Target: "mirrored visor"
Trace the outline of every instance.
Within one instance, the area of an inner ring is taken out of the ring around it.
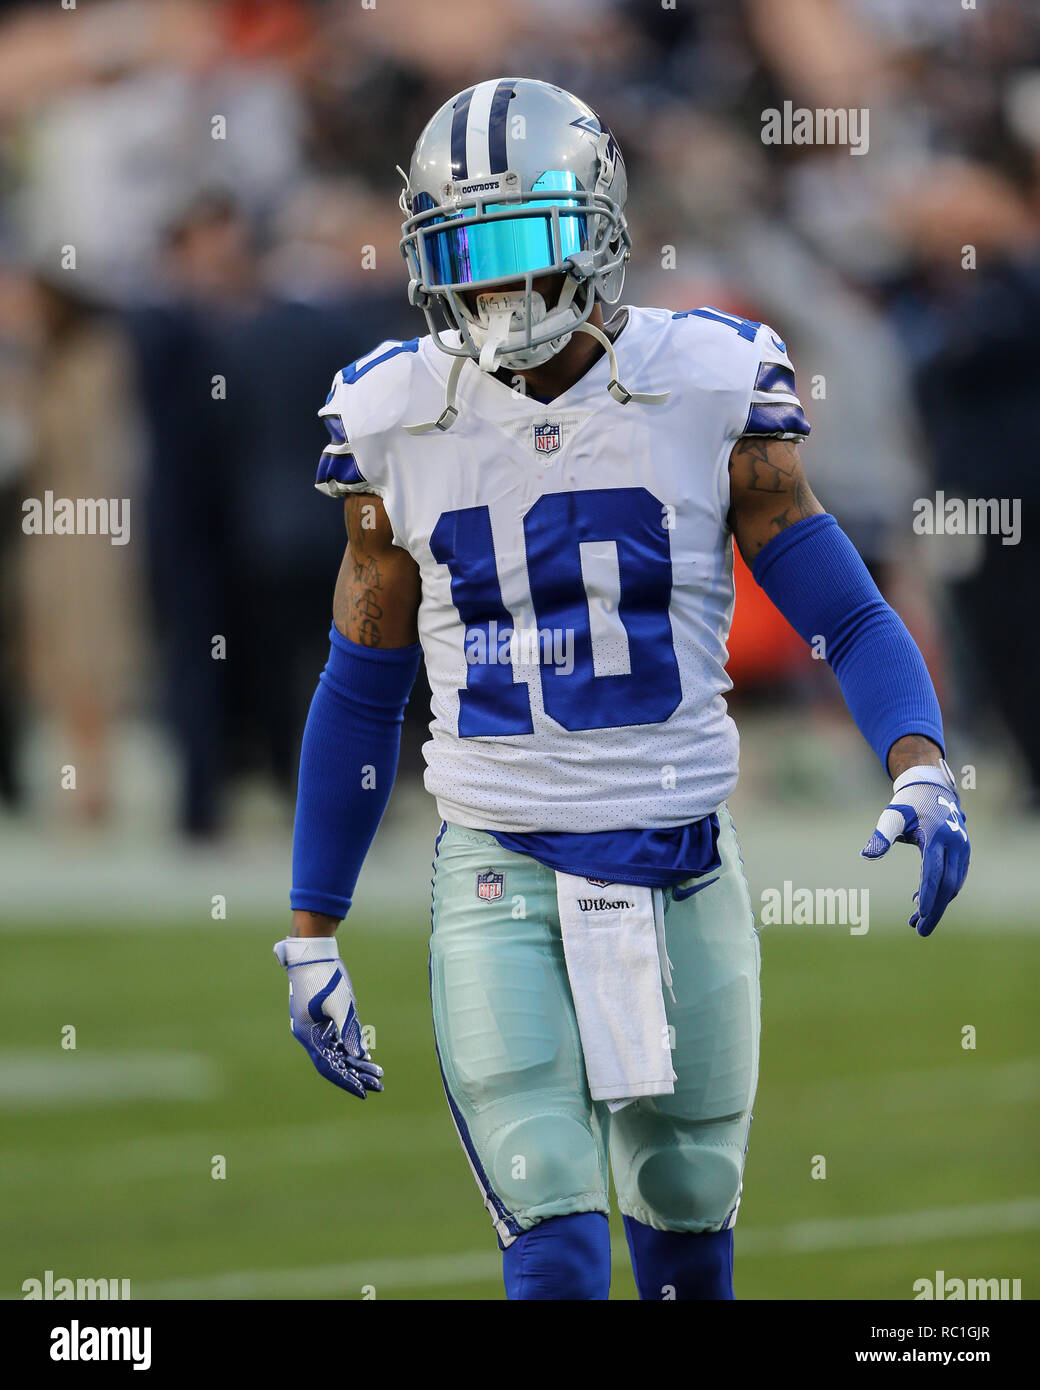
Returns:
[[[529,271],[543,271],[588,247],[587,220],[579,198],[542,198],[520,203],[487,203],[486,211],[533,209],[524,216],[466,225],[466,219],[477,216],[477,208],[463,209],[456,218],[437,218],[434,230],[422,230],[431,285],[467,283],[491,279],[521,278]],[[577,191],[578,183],[570,171],[546,171],[533,186],[533,191]],[[559,247],[554,246],[552,207],[561,209],[559,217]]]

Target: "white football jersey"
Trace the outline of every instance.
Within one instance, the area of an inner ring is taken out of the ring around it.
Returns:
[[[411,435],[403,427],[439,418],[452,359],[426,338],[384,344],[337,375],[323,411],[333,442],[321,459],[317,487],[333,496],[366,491],[382,498],[397,543],[414,557],[422,577],[419,631],[433,695],[425,781],[443,819],[474,828],[520,833],[652,829],[684,825],[716,810],[737,783],[738,734],[725,706],[727,641],[734,601],[728,462],[735,439],[746,433],[796,438],[808,433],[785,345],[769,327],[709,308],[684,313],[632,307],[611,321],[622,382],[629,391],[670,393],[664,404],[619,403],[608,394],[609,368],[605,354],[565,393],[545,405],[465,362],[457,389],[458,416],[450,430]]]

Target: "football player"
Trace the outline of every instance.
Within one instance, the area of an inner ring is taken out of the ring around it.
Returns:
[[[706,306],[682,312],[618,307],[629,250],[625,164],[611,131],[585,102],[540,80],[506,79],[479,82],[443,104],[418,139],[402,195],[409,300],[426,314],[428,335],[382,344],[337,374],[322,411],[332,439],[319,464],[317,488],[345,501],[347,545],[336,589],[330,653],[304,729],[293,852],[293,934],[275,948],[290,977],[291,1027],[322,1075],[360,1099],[382,1088],[382,1072],[368,1054],[336,935],[394,781],[403,712],[423,651],[433,696],[425,782],[444,820],[435,847],[430,973],[435,1039],[450,1111],[502,1249],[507,1296],[519,1299],[606,1299],[609,1287],[608,1172],[612,1170],[641,1298],[732,1299],[733,1238],[759,1060],[759,942],[727,800],[737,781],[738,735],[724,702],[734,538],[758,582],[804,639],[821,641],[853,718],[894,783],[865,854],[877,859],[898,839],[918,846],[923,868],[910,925],[928,937],[964,881],[970,853],[963,814],[946,762],[940,709],[920,651],[806,481],[796,445],[809,433],[784,340],[769,326]]]

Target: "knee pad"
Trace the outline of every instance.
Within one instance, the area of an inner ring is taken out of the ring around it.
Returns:
[[[601,1194],[605,1206],[607,1185],[601,1171],[599,1146],[591,1132],[572,1115],[564,1113],[542,1113],[503,1126],[491,1135],[489,1141],[489,1175],[496,1191],[511,1210],[518,1214],[545,1212],[556,1204],[584,1198],[591,1194]]]
[[[744,1151],[735,1143],[713,1145],[705,1143],[695,1127],[679,1127],[679,1133],[671,1142],[644,1151],[635,1157],[633,1178],[626,1186],[634,1199],[640,1218],[646,1216],[656,1226],[675,1231],[708,1231],[722,1225],[734,1207],[740,1191]]]
[[[733,1230],[702,1233],[658,1231],[626,1216],[624,1222],[636,1284],[641,1300],[730,1300],[734,1298],[732,1277],[733,1245]]]
[[[516,1238],[503,1254],[503,1269],[507,1298],[511,1300],[606,1300],[609,1293],[610,1271],[610,1243],[607,1217],[600,1212],[583,1212],[549,1218]]]

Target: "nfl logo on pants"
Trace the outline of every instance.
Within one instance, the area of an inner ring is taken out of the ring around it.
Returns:
[[[489,870],[477,875],[476,886],[476,894],[479,899],[491,901],[499,899],[503,896],[504,888],[504,874]]]
[[[561,443],[561,428],[559,423],[545,423],[541,425],[534,426],[534,442],[536,451],[549,454],[559,450]]]

